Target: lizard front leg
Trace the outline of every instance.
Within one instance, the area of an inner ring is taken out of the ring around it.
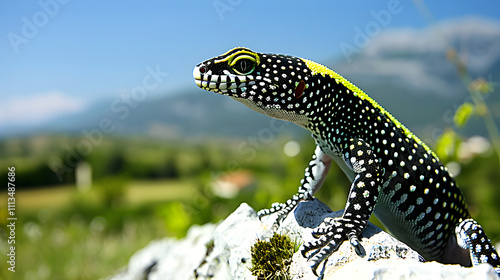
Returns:
[[[317,228],[312,233],[316,240],[310,243],[303,245],[302,250],[303,256],[311,260],[314,264],[312,268],[315,274],[320,264],[328,258],[332,253],[336,251],[343,241],[349,240],[351,244],[359,255],[364,256],[364,249],[358,240],[357,236],[360,235],[365,228],[369,218],[373,211],[381,185],[383,171],[377,158],[369,145],[361,139],[351,139],[349,145],[343,153],[343,158],[347,165],[356,174],[351,186],[343,216],[339,218],[328,218]]]
[[[300,201],[312,199],[313,195],[320,189],[324,181],[332,160],[332,158],[324,153],[318,145],[317,147],[311,161],[309,162],[309,166],[306,168],[304,177],[301,181],[301,185],[295,195],[285,203],[274,203],[271,208],[262,210],[257,213],[260,218],[274,213],[278,213],[277,223],[281,222],[295,207]]]

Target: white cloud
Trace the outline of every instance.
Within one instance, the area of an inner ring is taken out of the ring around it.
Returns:
[[[0,125],[26,125],[39,124],[49,120],[55,117],[70,113],[75,113],[80,111],[85,108],[85,103],[82,99],[71,96],[59,91],[51,91],[43,93],[20,97],[13,97],[0,103]]]
[[[451,62],[446,59],[446,51],[452,47],[456,50],[458,55],[465,63],[470,74],[474,76],[487,75],[492,67],[500,60],[500,22],[476,17],[470,17],[443,21],[423,29],[407,28],[389,29],[376,36],[358,56],[350,62],[339,65],[339,69],[350,75],[360,75],[364,77],[370,77],[383,81],[389,79],[393,81],[399,81],[403,85],[410,86],[414,89],[427,91],[443,96],[451,96],[463,89],[463,85],[460,81],[455,68]]]
[[[386,30],[378,36],[374,38],[364,51],[363,54],[369,57],[377,57],[392,53],[409,53],[418,54],[443,53],[451,47],[455,47],[459,55],[468,64],[469,70],[478,71],[486,69],[500,57],[498,50],[500,46],[500,22],[478,17],[467,17],[440,22],[423,29],[406,28],[392,29]]]
[[[388,52],[409,52],[418,53],[441,52],[445,51],[450,47],[458,44],[458,47],[464,47],[469,44],[474,43],[474,39],[487,40],[497,44],[500,33],[500,22],[478,17],[468,17],[464,18],[454,19],[437,23],[426,28],[421,29],[409,28],[403,28],[387,29],[378,36],[373,39],[364,51],[364,54],[370,56],[376,56],[384,54]]]

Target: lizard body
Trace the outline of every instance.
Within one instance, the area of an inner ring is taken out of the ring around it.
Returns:
[[[394,236],[418,252],[427,260],[434,260],[445,263],[458,263],[466,266],[489,262],[500,275],[500,261],[497,253],[479,224],[470,217],[465,200],[454,179],[431,149],[364,92],[337,73],[324,66],[309,60],[285,55],[257,53],[245,48],[235,48],[223,54],[201,63],[194,68],[193,75],[198,86],[206,90],[229,96],[256,111],[274,118],[290,121],[310,131],[317,145],[315,152],[302,180],[297,194],[287,202],[273,205],[271,209],[261,210],[259,216],[277,213],[279,222],[301,201],[311,199],[322,185],[332,160],[338,164],[352,183],[347,200],[344,214],[341,218],[327,219],[312,233],[316,240],[302,246],[302,254],[313,261],[313,271],[337,249],[343,241],[349,240],[359,254],[364,250],[357,237],[364,229],[371,214],[375,215]]]

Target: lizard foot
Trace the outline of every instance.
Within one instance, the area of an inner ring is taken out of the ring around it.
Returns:
[[[256,213],[260,220],[261,219],[266,216],[273,214],[277,214],[278,216],[276,220],[277,224],[281,223],[295,207],[300,202],[304,200],[308,200],[312,199],[312,196],[306,193],[300,193],[295,195],[284,203],[275,203],[268,209],[263,209]]]
[[[362,223],[358,221],[344,218],[326,218],[322,224],[312,232],[313,237],[317,239],[307,244],[302,245],[301,252],[304,257],[313,262],[312,269],[314,274],[318,277],[317,270],[320,264],[328,259],[328,257],[338,250],[343,241],[348,240],[358,255],[362,257],[366,255],[365,249],[364,248],[359,241],[355,229],[360,227]]]
[[[465,219],[455,228],[458,244],[463,248],[469,250],[470,257],[473,265],[477,265],[481,263],[488,263],[492,265],[499,276],[500,276],[500,257],[481,227],[474,219]]]
[[[306,193],[301,193],[295,195],[285,203],[274,203],[270,209],[266,209],[260,210],[257,214],[260,220],[261,219],[266,216],[273,214],[277,214],[276,224],[280,224],[292,210],[297,206],[299,202],[312,199],[312,196]]]

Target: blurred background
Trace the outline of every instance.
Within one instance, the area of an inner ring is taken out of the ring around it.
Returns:
[[[133,253],[155,239],[167,236],[182,237],[191,225],[220,221],[245,201],[257,210],[294,195],[315,146],[308,133],[291,124],[267,118],[230,99],[197,89],[192,77],[192,69],[198,63],[237,46],[245,46],[259,52],[283,53],[310,59],[329,66],[363,89],[435,150],[454,175],[466,197],[472,214],[483,226],[493,242],[500,242],[500,187],[499,141],[500,97],[497,88],[500,82],[500,3],[496,1],[409,1],[397,0],[352,2],[324,1],[252,1],[236,0],[190,1],[84,1],[43,0],[39,1],[0,1],[0,174],[7,185],[8,167],[15,167],[16,199],[16,274],[8,272],[6,261],[0,263],[1,279],[96,279],[111,275],[124,266]],[[349,182],[334,165],[318,197],[335,210],[344,208]],[[0,259],[6,260],[8,249],[7,207],[8,191],[5,187],[0,194]]]

